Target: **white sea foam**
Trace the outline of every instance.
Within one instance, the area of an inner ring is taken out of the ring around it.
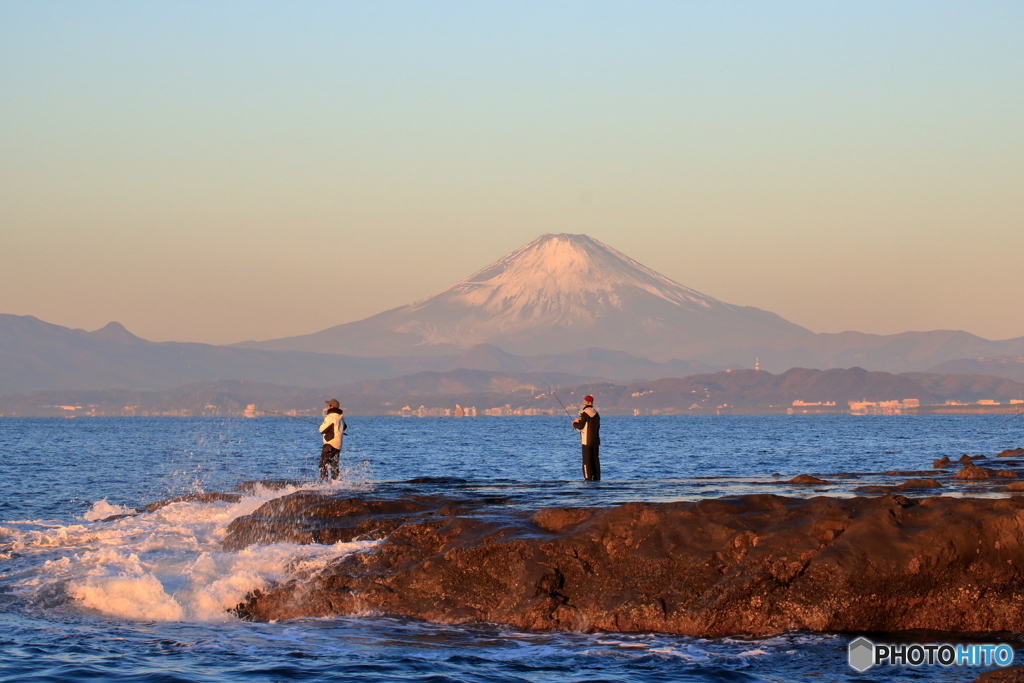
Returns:
[[[288,578],[312,576],[339,557],[373,547],[374,541],[302,546],[286,543],[250,547],[235,553],[224,552],[220,544],[231,521],[252,512],[269,500],[302,489],[334,491],[353,487],[349,481],[271,489],[259,486],[236,502],[178,502],[153,511],[100,522],[114,515],[133,514],[129,509],[102,501],[95,503],[80,524],[59,525],[38,521],[5,524],[0,533],[8,546],[0,547],[0,555],[7,549],[37,560],[8,575],[15,579],[14,590],[28,598],[58,584],[78,607],[117,619],[152,621],[226,621],[234,618],[226,611],[241,602],[248,592]]]
[[[105,498],[94,503],[91,509],[84,514],[82,518],[87,521],[98,521],[119,515],[132,514],[136,513],[135,509],[128,508],[124,506],[110,505]]]

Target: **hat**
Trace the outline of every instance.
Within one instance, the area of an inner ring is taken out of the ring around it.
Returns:
[[[339,400],[335,399],[331,399],[324,402],[330,407],[336,409],[340,408]]]
[[[583,399],[586,404],[593,404],[595,398],[591,395],[585,395]]]

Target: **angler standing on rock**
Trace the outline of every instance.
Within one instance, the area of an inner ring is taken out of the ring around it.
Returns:
[[[323,440],[323,446],[319,466],[320,480],[326,480],[330,468],[330,478],[336,481],[339,477],[339,462],[343,435],[347,426],[343,417],[343,412],[337,399],[326,400],[327,407],[323,423],[319,427]]]
[[[584,399],[584,406],[576,420],[572,424],[573,428],[581,432],[583,476],[586,481],[600,481],[600,463],[599,458],[600,432],[600,417],[593,405],[594,397],[588,394]]]

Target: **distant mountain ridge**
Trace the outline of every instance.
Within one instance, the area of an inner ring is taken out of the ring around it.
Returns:
[[[0,314],[0,395],[55,390],[93,390],[111,388],[152,391],[166,390],[190,382],[233,380],[306,387],[328,386],[364,380],[380,380],[423,371],[446,371],[463,368],[491,371],[558,372],[578,380],[598,378],[625,380],[695,373],[718,369],[700,363],[680,362],[660,364],[623,353],[591,349],[565,356],[517,357],[492,346],[481,345],[460,354],[422,357],[361,358],[334,354],[263,350],[178,342],[151,342],[136,336],[115,321],[93,332],[46,323],[33,317]]]
[[[319,386],[335,381],[348,381],[386,374],[391,368],[386,362],[367,359],[347,359],[341,356],[291,352],[279,353],[193,343],[147,341],[132,334],[116,322],[92,332],[50,324],[33,317],[0,314],[0,395],[54,389],[100,389],[116,387],[139,390],[156,390],[179,386],[184,382],[226,378],[294,385]],[[402,370],[393,370],[392,376],[402,374]]]
[[[747,353],[759,357],[762,369],[778,372],[794,367],[807,367],[820,369],[862,367],[872,370],[898,373],[920,371],[983,374],[1006,377],[1024,377],[1024,337],[999,341],[991,341],[963,331],[937,330],[925,332],[908,332],[891,335],[879,335],[855,332],[823,333],[754,347]],[[742,364],[749,367],[749,363],[740,363],[735,350],[724,348],[720,351],[699,355],[694,360],[713,366]],[[979,366],[976,361],[987,361]]]

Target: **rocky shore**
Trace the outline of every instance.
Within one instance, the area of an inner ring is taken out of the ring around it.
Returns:
[[[1024,612],[1024,497],[1005,493],[999,498],[914,497],[911,488],[878,496],[793,498],[767,494],[674,503],[633,503],[604,508],[549,508],[528,512],[504,505],[500,499],[417,496],[399,499],[341,498],[304,491],[278,498],[231,524],[223,545],[230,550],[270,542],[325,543],[373,538],[381,542],[370,551],[351,555],[320,572],[252,594],[234,610],[241,618],[264,621],[310,616],[382,613],[448,623],[487,621],[526,629],[648,631],[698,636],[764,635],[793,630],[856,632],[938,631],[968,633],[1023,630]]]

